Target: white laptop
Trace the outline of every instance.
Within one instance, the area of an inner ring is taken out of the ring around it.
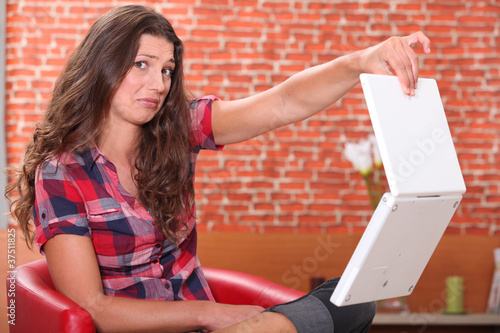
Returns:
[[[385,193],[373,215],[331,298],[331,302],[338,306],[348,305],[408,295],[414,290],[421,275],[457,208],[466,189],[436,81],[432,79],[419,79],[416,95],[411,97],[404,94],[396,76],[361,74],[360,79],[389,185],[390,193]]]

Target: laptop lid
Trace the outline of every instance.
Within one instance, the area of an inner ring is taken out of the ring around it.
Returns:
[[[361,81],[385,170],[387,174],[391,192],[384,194],[368,225],[331,298],[331,302],[338,306],[342,306],[407,295],[414,290],[420,277],[456,210],[465,191],[465,186],[437,86],[434,80],[420,78],[415,97],[404,96],[397,77],[361,74]]]
[[[380,151],[391,193],[395,196],[407,196],[416,195],[423,196],[465,193],[465,185],[437,85],[436,80],[419,78],[415,96],[409,96],[403,93],[398,78],[394,76],[366,74],[362,74],[360,78],[368,109]]]

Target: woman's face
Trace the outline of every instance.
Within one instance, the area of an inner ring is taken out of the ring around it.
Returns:
[[[138,51],[133,65],[125,76],[112,98],[107,120],[107,126],[132,126],[139,127],[151,120],[161,107],[170,89],[172,72],[175,68],[174,53],[174,44],[161,37],[155,37],[151,35],[145,34],[140,37]]]

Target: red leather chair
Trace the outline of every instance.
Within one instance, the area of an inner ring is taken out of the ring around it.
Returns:
[[[80,333],[95,332],[94,324],[89,313],[73,301],[55,290],[45,258],[17,267],[15,296],[11,298],[15,300],[15,325],[9,325],[11,333],[20,332],[63,332]],[[205,275],[217,302],[232,304],[240,304],[259,305],[266,308],[276,304],[288,302],[305,294],[302,292],[288,288],[261,278],[244,273],[212,268],[204,268]],[[7,287],[8,291],[12,282],[8,278]],[[10,298],[8,297],[7,301],[9,305]]]

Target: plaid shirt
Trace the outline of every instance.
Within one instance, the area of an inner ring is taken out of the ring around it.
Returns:
[[[83,153],[63,154],[59,165],[56,158],[42,165],[42,172],[38,172],[35,183],[36,197],[34,209],[34,218],[36,229],[36,243],[42,253],[45,242],[57,234],[72,234],[90,237],[95,248],[105,294],[124,297],[159,300],[214,300],[204,276],[196,253],[197,245],[197,236],[195,218],[191,216],[186,222],[190,232],[181,240],[178,248],[164,237],[155,227],[152,215],[119,185],[116,168],[95,146]],[[197,156],[201,149],[221,150],[222,146],[215,146],[211,125],[211,106],[216,97],[209,96],[191,101],[191,111],[194,129],[194,144],[191,151],[191,166],[193,174]]]

